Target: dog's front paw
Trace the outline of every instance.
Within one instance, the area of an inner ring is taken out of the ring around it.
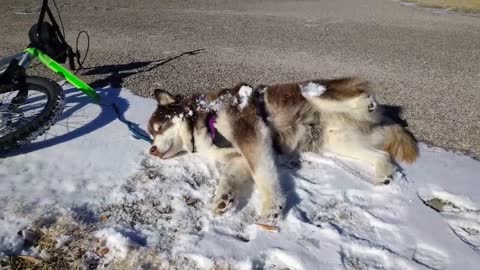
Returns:
[[[213,212],[216,214],[220,215],[226,212],[231,209],[234,203],[234,196],[233,192],[228,192],[220,194],[219,194],[214,198],[213,203]]]

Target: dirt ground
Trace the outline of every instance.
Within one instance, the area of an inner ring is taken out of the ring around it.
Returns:
[[[404,107],[403,116],[418,139],[447,148],[480,155],[480,17],[473,14],[446,13],[440,10],[418,8],[387,0],[290,1],[284,0],[237,0],[233,1],[207,0],[160,1],[154,0],[88,0],[84,1],[58,0],[68,40],[74,47],[77,33],[82,30],[88,31],[90,38],[90,52],[85,65],[86,69],[79,72],[82,78],[96,86],[109,85],[122,85],[141,95],[150,95],[153,89],[159,87],[178,93],[215,90],[243,81],[252,84],[268,84],[316,78],[328,78],[349,75],[363,76],[373,82],[380,100],[385,103]],[[3,0],[0,9],[0,55],[12,54],[28,45],[27,32],[39,14],[24,14],[35,10],[35,1],[19,0]],[[182,54],[194,50],[202,50],[197,53]],[[33,73],[44,73],[40,68]],[[80,49],[84,48],[84,42],[80,42]]]

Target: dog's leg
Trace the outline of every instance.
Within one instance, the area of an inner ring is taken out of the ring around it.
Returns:
[[[347,139],[341,132],[337,133],[329,134],[327,141],[326,149],[338,155],[349,157],[370,163],[374,166],[375,175],[373,180],[375,184],[387,184],[392,180],[392,176],[396,169],[389,154],[381,150],[376,149],[365,141],[363,144],[361,140],[356,140],[351,136]]]
[[[392,162],[389,154],[383,151],[372,148],[365,148],[359,147],[357,148],[351,148],[350,155],[355,158],[372,163],[375,169],[374,184],[389,184],[392,179],[394,173],[396,169],[396,167]]]
[[[250,110],[234,117],[229,117],[225,115],[221,115],[218,120],[218,126],[225,130],[229,130],[231,132],[225,132],[234,145],[246,160],[254,180],[262,199],[261,211],[260,215],[265,222],[276,222],[283,214],[285,199],[281,188],[276,165],[271,134],[269,129],[262,120],[257,117],[254,110]]]
[[[208,158],[212,159],[225,165],[214,195],[212,203],[212,211],[217,214],[222,214],[231,209],[238,194],[244,185],[248,184],[248,182],[252,181],[252,177],[245,159],[234,148],[220,148],[214,145],[205,125],[204,126],[205,121],[204,116],[201,116],[194,129],[194,133],[197,150]]]
[[[372,148],[363,147],[358,145],[351,145],[350,147],[337,149],[334,151],[338,154],[357,159],[370,163],[374,166],[375,175],[373,180],[374,184],[388,184],[392,180],[392,176],[396,169],[396,166],[392,162],[389,154],[383,151]]]
[[[253,180],[247,164],[245,160],[240,154],[232,158],[227,162],[225,167],[220,178],[218,186],[217,186],[213,200],[213,209],[214,213],[218,214],[222,214],[231,209],[235,201],[239,194],[238,193],[242,190],[242,186]]]

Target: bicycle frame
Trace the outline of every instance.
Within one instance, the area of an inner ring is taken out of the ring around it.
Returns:
[[[94,89],[75,75],[70,70],[75,70],[75,56],[81,68],[79,60],[80,56],[79,52],[74,53],[70,45],[65,41],[64,32],[59,27],[48,5],[48,0],[43,0],[38,23],[33,25],[28,34],[30,43],[26,49],[19,53],[4,58],[0,57],[0,96],[7,92],[7,103],[0,99],[0,125],[3,130],[4,122],[7,126],[13,123],[12,119],[16,118],[15,125],[4,134],[0,134],[0,152],[23,143],[27,143],[34,137],[43,134],[44,130],[50,126],[63,111],[63,95],[60,85],[55,86],[55,82],[50,81],[46,78],[28,76],[26,70],[35,59],[60,76],[73,86],[81,91],[96,103],[100,105],[101,99]],[[29,98],[29,85],[41,87],[30,89],[39,91],[43,87],[48,97],[45,107],[34,105],[41,109],[40,113],[27,122],[22,121],[23,114],[21,106],[25,103],[32,102]],[[59,63],[65,63],[69,59],[70,71]],[[11,92],[18,92],[12,99]],[[47,14],[50,21],[44,20]],[[61,22],[60,13],[57,14]]]
[[[36,58],[51,70],[59,75],[75,87],[80,90],[88,96],[92,98],[96,103],[100,103],[101,98],[100,97],[93,88],[79,78],[74,74],[43,52],[35,48],[28,48],[24,50],[32,59]],[[23,57],[20,63],[22,65]],[[30,61],[28,59],[23,61]]]
[[[13,59],[17,59],[20,66],[26,69],[32,61],[36,58],[43,64],[51,70],[59,75],[76,88],[80,90],[95,101],[96,103],[100,103],[101,99],[94,89],[71,72],[39,49],[33,48],[26,48],[24,52],[0,59],[0,72],[1,75],[5,70],[1,68],[2,67],[8,65]]]

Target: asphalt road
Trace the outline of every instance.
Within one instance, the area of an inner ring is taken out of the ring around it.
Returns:
[[[85,64],[88,68],[80,72],[82,78],[96,86],[108,84],[122,85],[142,95],[150,95],[154,88],[159,87],[179,93],[215,90],[243,81],[253,84],[287,82],[315,78],[328,78],[349,75],[363,76],[374,83],[378,97],[382,102],[404,107],[403,115],[415,135],[421,140],[446,148],[470,153],[480,157],[480,17],[405,6],[390,0],[322,0],[316,1],[252,0],[219,1],[211,0],[159,1],[153,0],[131,1],[127,0],[67,1],[58,0],[69,41],[74,46],[76,34],[81,30],[87,30],[91,38],[90,54]],[[27,45],[27,31],[38,15],[16,13],[34,5],[26,0],[3,0],[0,9],[0,55],[11,54]],[[200,49],[200,53],[194,55],[181,53]]]

